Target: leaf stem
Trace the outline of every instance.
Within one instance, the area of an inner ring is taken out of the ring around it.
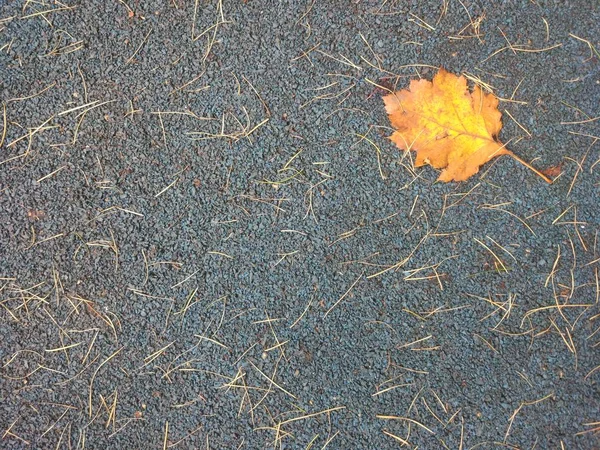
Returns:
[[[552,184],[553,180],[539,171],[530,164],[519,157],[515,154],[509,151],[509,155],[524,166],[531,170],[549,184]]]

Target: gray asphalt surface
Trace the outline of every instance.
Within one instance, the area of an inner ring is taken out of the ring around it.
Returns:
[[[247,449],[407,449],[600,449],[599,267],[600,79],[598,1],[242,1],[122,0],[56,2],[0,0],[0,142],[0,449],[127,449],[176,448]],[[551,186],[509,157],[498,158],[466,183],[440,184],[433,168],[416,168],[386,137],[391,133],[381,97],[389,89],[403,89],[413,77],[431,78],[439,66],[488,84],[501,99],[504,127],[499,138],[520,157],[557,178]]]

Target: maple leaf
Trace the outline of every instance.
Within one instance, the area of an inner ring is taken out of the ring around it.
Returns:
[[[500,155],[509,155],[536,173],[550,183],[550,179],[519,158],[506,148],[497,138],[502,126],[501,113],[498,109],[498,99],[492,94],[485,94],[477,84],[470,92],[465,76],[457,76],[441,68],[431,81],[421,79],[411,81],[409,88],[383,97],[384,103],[392,125],[396,131],[389,137],[400,149],[416,151],[415,167],[429,164],[438,169],[443,169],[438,180],[446,182],[453,181],[463,181],[478,172],[481,165]]]

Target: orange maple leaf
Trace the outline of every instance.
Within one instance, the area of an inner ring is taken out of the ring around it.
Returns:
[[[416,151],[415,167],[427,164],[442,170],[438,181],[464,181],[479,171],[479,167],[495,157],[502,155],[510,155],[550,183],[550,179],[513,154],[497,138],[502,127],[501,113],[498,109],[498,99],[492,94],[483,93],[480,87],[476,85],[471,93],[465,77],[452,74],[441,68],[431,81],[425,80],[412,80],[409,88],[383,97],[392,126],[397,130],[389,137],[400,149]]]

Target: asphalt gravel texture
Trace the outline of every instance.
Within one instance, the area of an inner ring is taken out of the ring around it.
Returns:
[[[0,448],[5,449],[308,449],[600,449],[599,175],[600,171],[600,4],[595,1],[369,1],[41,0],[0,0],[0,345]],[[406,87],[411,79],[431,79],[439,66],[467,76],[499,96],[504,125],[500,138],[516,154],[556,180],[550,185],[511,157],[496,158],[465,183],[436,183],[437,170],[412,167],[413,155],[394,147],[381,96]]]

